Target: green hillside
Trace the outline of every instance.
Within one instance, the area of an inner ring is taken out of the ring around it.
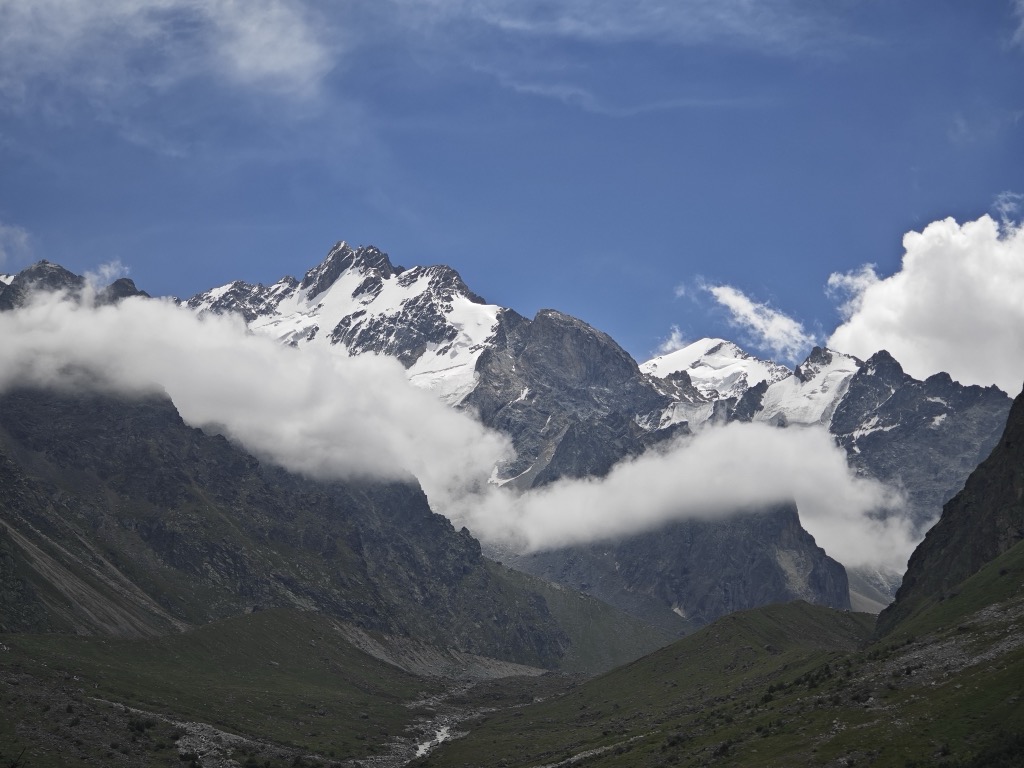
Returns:
[[[1024,759],[1024,544],[1019,544],[961,585],[954,596],[924,612],[882,641],[871,642],[873,617],[795,603],[734,614],[662,650],[541,704],[493,715],[465,727],[470,735],[443,747],[418,764],[442,766],[705,766],[873,765],[878,766],[979,766],[1020,765]]]

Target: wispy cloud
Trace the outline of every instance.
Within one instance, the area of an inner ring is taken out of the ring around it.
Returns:
[[[1014,128],[1024,120],[1024,110],[1018,109],[1000,109],[976,114],[966,115],[962,112],[955,113],[950,120],[947,130],[947,137],[952,144],[967,145],[991,141],[1003,135],[1006,131]]]
[[[829,276],[826,287],[826,295],[840,302],[838,307],[840,315],[844,320],[848,320],[859,311],[862,305],[862,300],[867,290],[879,281],[874,264],[864,264],[860,269],[844,273],[833,273]]]
[[[829,23],[829,16],[814,5],[786,0],[765,0],[761,2],[746,0],[636,0],[630,4],[603,0],[562,0],[553,3],[528,0],[394,0],[405,11],[440,19],[458,19],[471,20],[504,32],[522,35],[568,38],[591,42],[610,43],[646,40],[685,45],[712,43],[726,44],[773,53],[790,54],[810,49],[825,50],[840,35],[839,26]]]
[[[756,346],[770,351],[773,355],[790,361],[799,359],[816,341],[813,335],[807,332],[800,322],[766,304],[754,301],[737,288],[727,285],[703,285],[704,290],[711,294],[716,301],[730,313],[732,324],[747,333]]]
[[[498,81],[502,86],[519,93],[554,99],[568,105],[594,114],[617,118],[632,117],[645,114],[675,110],[692,109],[741,108],[762,104],[761,100],[745,98],[689,98],[685,97],[669,98],[631,104],[614,104],[600,97],[584,87],[563,83],[520,82],[511,77],[498,75]]]
[[[998,193],[993,202],[992,208],[999,217],[1004,227],[1009,227],[1019,220],[1024,211],[1024,194],[1008,190]]]
[[[21,227],[0,222],[0,269],[9,266],[21,266],[31,258],[31,237],[28,231]]]
[[[87,272],[84,276],[88,284],[94,289],[100,288],[107,285],[116,280],[127,275],[131,270],[119,260],[113,260],[102,264],[94,270]]]
[[[668,336],[660,342],[656,350],[656,355],[665,355],[683,348],[688,344],[680,329],[677,325],[672,325]]]
[[[1017,20],[1017,27],[1012,37],[1012,44],[1024,47],[1024,0],[1013,0],[1012,7],[1012,11]]]
[[[160,91],[185,80],[211,77],[219,82],[300,98],[311,97],[335,61],[337,43],[326,35],[324,19],[302,0],[101,0],[86,3],[76,0],[0,0],[0,90],[7,98],[8,106],[29,103],[34,91],[57,88],[75,90],[91,100],[106,101],[139,87]]]

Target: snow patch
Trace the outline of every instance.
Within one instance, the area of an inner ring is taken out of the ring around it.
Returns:
[[[851,379],[860,367],[860,361],[853,357],[839,353],[826,351],[828,362],[803,369],[806,380],[802,380],[794,375],[771,384],[768,388],[762,401],[761,411],[755,415],[754,420],[775,423],[784,420],[786,424],[800,424],[804,425],[821,424],[828,427],[839,402],[848,390]]]
[[[716,338],[706,338],[668,354],[651,359],[640,366],[642,372],[658,378],[664,378],[678,372],[686,371],[696,389],[703,395],[712,399],[738,398],[751,387],[763,381],[773,383],[791,375],[791,371],[783,365],[753,357],[731,342]]]

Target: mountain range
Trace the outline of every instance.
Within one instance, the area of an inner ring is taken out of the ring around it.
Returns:
[[[752,356],[728,340],[706,339],[639,364],[608,335],[556,310],[542,310],[531,320],[510,309],[485,303],[448,266],[398,268],[379,249],[339,243],[300,279],[287,277],[270,286],[236,282],[201,293],[183,303],[198,313],[240,313],[252,331],[294,346],[323,346],[343,354],[377,353],[396,357],[406,368],[409,380],[511,438],[516,457],[495,469],[495,481],[523,491],[567,477],[602,476],[622,460],[715,422],[758,421],[781,426],[827,428],[859,474],[878,479],[906,495],[905,514],[920,536],[996,442],[1011,399],[995,387],[963,386],[942,373],[919,382],[883,350],[866,361],[818,347],[796,369]],[[500,547],[488,551],[516,567],[583,590],[666,629],[682,632],[734,610],[797,597],[838,607],[849,607],[842,574],[812,540],[792,527],[792,509],[765,509],[755,521],[738,517],[723,525],[692,521],[611,545],[574,547],[527,556]],[[855,606],[876,612],[892,599],[899,573],[861,570],[850,573]],[[659,557],[652,573],[648,553],[657,539],[675,556]],[[711,540],[735,556],[723,559]]]
[[[301,280],[288,278],[268,288],[237,283],[179,302],[195,312],[237,312],[250,329],[296,347],[318,343],[341,355],[380,353],[401,361],[410,380],[507,435],[519,451],[491,477],[509,493],[527,493],[572,477],[603,477],[618,463],[719,423],[761,421],[780,429],[828,429],[858,472],[899,486],[910,501],[901,513],[923,530],[941,507],[941,518],[914,553],[893,604],[878,618],[847,610],[850,598],[869,600],[803,528],[798,507],[788,502],[712,520],[691,519],[608,541],[490,558],[470,532],[435,514],[415,481],[325,480],[299,475],[249,453],[211,425],[190,427],[158,387],[142,393],[79,388],[10,384],[0,394],[0,710],[0,764],[42,766],[67,764],[232,766],[337,765],[788,765],[1015,766],[1024,752],[1021,632],[1024,562],[1020,475],[1024,405],[993,388],[963,387],[942,374],[918,382],[884,351],[865,361],[818,348],[795,370],[753,357],[725,340],[705,340],[640,366],[607,335],[552,309],[530,319],[483,302],[447,267],[400,269],[379,251],[339,245]],[[0,280],[0,311],[18,311],[39,288],[65,290],[101,307],[150,299],[128,279],[103,288],[46,262]],[[887,603],[885,577],[853,581]],[[592,674],[614,668],[586,682],[551,671]]]

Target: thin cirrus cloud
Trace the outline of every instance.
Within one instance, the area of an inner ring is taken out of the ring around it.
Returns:
[[[853,475],[843,453],[823,430],[780,430],[760,424],[735,424],[711,430],[616,466],[607,477],[560,481],[537,491],[518,494],[487,482],[493,466],[511,450],[505,438],[408,383],[398,361],[369,354],[350,358],[323,350],[297,350],[248,333],[240,317],[198,316],[165,300],[128,299],[116,306],[92,307],[87,294],[82,302],[53,294],[37,297],[29,306],[0,315],[0,388],[29,385],[129,394],[164,389],[188,424],[214,425],[254,453],[291,470],[322,478],[419,479],[433,508],[487,541],[533,550],[613,538],[652,529],[674,520],[718,518],[796,501],[804,525],[827,551],[845,564],[902,569],[916,539],[902,515],[878,516],[880,509],[899,509],[900,499],[879,483]]]
[[[506,74],[492,72],[501,86],[517,93],[551,99],[596,115],[614,118],[626,118],[650,113],[688,109],[711,109],[746,108],[762,104],[762,100],[751,98],[693,98],[683,97],[669,98],[625,104],[617,104],[598,96],[590,89],[566,83],[521,82]],[[481,71],[487,72],[485,68],[477,67]]]
[[[988,216],[961,225],[951,218],[931,223],[920,232],[910,232],[903,238],[904,254],[900,270],[891,276],[880,278],[870,264],[850,273],[832,274],[827,285],[834,296],[844,299],[840,309],[844,320],[827,341],[830,347],[864,358],[881,349],[889,350],[910,374],[920,379],[943,371],[964,384],[995,385],[1015,396],[1024,382],[1024,338],[1019,331],[1024,325],[1024,228],[1005,219],[1001,224]],[[1013,215],[1021,198],[1006,192],[997,199],[997,206],[1005,216]]]
[[[11,106],[25,105],[41,82],[80,92],[93,101],[113,100],[134,88],[143,87],[160,91],[184,81],[212,76],[225,83],[268,90],[301,98],[313,95],[337,59],[337,37],[327,38],[324,21],[308,4],[294,0],[96,0],[87,3],[76,0],[0,0],[0,89]]]
[[[502,32],[523,35],[566,38],[599,43],[612,43],[648,40],[680,45],[722,43],[772,53],[791,53],[823,46],[823,37],[833,45],[838,32],[825,13],[813,4],[782,0],[752,3],[747,0],[686,0],[678,3],[661,0],[640,0],[628,4],[596,0],[564,0],[554,3],[507,0],[396,0],[396,5],[411,14],[436,20],[470,20]]]

